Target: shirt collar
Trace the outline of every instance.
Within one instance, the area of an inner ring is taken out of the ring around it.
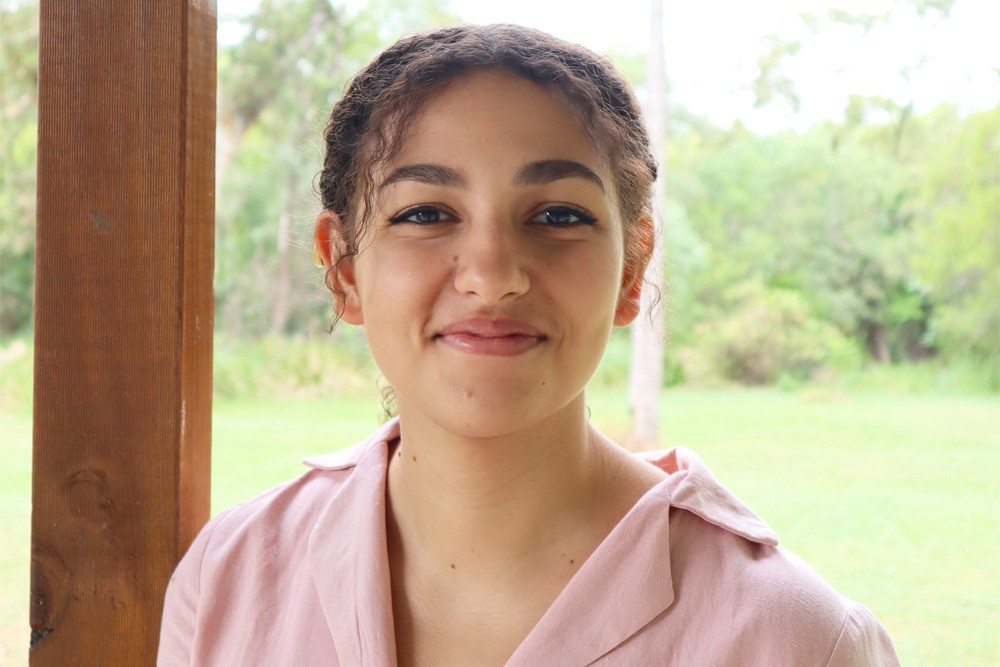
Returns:
[[[644,495],[595,550],[511,657],[509,665],[539,664],[538,659],[558,656],[569,664],[589,664],[633,635],[674,602],[670,558],[670,528],[666,516],[672,507],[684,509],[721,528],[760,544],[777,545],[774,531],[714,479],[703,462],[691,450],[678,448],[639,455],[669,475]],[[309,540],[310,568],[339,657],[347,664],[396,665],[385,517],[386,477],[389,443],[399,437],[398,419],[383,424],[368,440],[346,450],[307,459],[306,464],[317,470],[349,471],[345,481],[318,518]],[[350,540],[328,539],[337,535],[350,535]],[[613,572],[628,573],[624,576],[610,576]]]
[[[307,459],[306,463],[316,469],[330,471],[349,471],[344,481],[330,498],[317,519],[308,540],[308,566],[317,591],[321,607],[341,664],[396,666],[396,656],[386,533],[386,471],[388,463],[388,441],[398,436],[398,428],[390,421],[362,443],[337,453]]]
[[[399,421],[397,416],[383,424],[371,435],[365,440],[355,445],[333,452],[312,456],[303,460],[304,464],[315,469],[331,471],[336,470],[345,470],[357,466],[360,461],[370,454],[373,449],[377,449],[387,443],[399,438],[400,434]]]
[[[702,460],[692,451],[682,446],[668,449],[639,453],[639,457],[658,467],[668,474],[669,504],[689,511],[713,524],[751,541],[774,546],[778,544],[777,536],[765,522],[716,480]],[[384,424],[362,443],[339,451],[307,458],[304,463],[313,468],[323,470],[346,470],[354,467],[375,448],[399,438],[400,433],[398,417]]]
[[[758,516],[716,480],[702,460],[691,450],[681,447],[642,453],[641,457],[665,471],[669,475],[668,482],[670,489],[670,505],[690,511],[706,521],[751,541],[776,547],[779,541],[773,530]]]

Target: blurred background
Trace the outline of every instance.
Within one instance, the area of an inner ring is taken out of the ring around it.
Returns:
[[[838,588],[872,608],[893,636],[904,665],[995,665],[1000,663],[1000,47],[1000,5],[992,0],[803,0],[666,2],[664,32],[667,86],[664,208],[666,289],[659,313],[666,330],[661,446],[689,445],[798,552]],[[381,385],[359,329],[331,325],[330,301],[310,260],[323,124],[350,75],[399,35],[459,21],[529,24],[607,54],[628,76],[645,99],[650,6],[647,0],[595,3],[451,0],[219,0],[213,513],[298,473],[300,456],[344,446],[363,437],[379,419]],[[0,0],[0,446],[6,463],[0,470],[0,665],[26,664],[27,630],[38,2]],[[589,391],[593,421],[614,437],[628,438],[630,337],[618,330]]]

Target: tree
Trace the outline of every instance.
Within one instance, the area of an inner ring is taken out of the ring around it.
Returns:
[[[975,113],[958,123],[954,109],[945,106],[917,121],[934,148],[922,165],[913,240],[908,257],[917,281],[928,289],[933,305],[930,317],[930,340],[952,359],[967,357],[992,369],[995,386],[1000,383],[1000,165],[997,160],[1000,150],[1000,110],[1000,105],[991,110]]]
[[[868,11],[852,12],[832,7],[823,15],[806,12],[800,15],[798,34],[770,35],[764,40],[768,49],[757,59],[758,75],[751,85],[756,107],[762,107],[783,100],[794,113],[798,113],[803,103],[793,75],[788,73],[797,59],[819,48],[825,37],[840,32],[860,32],[861,39],[880,39],[880,32],[889,29],[905,20],[914,18],[931,29],[946,20],[955,4],[955,0],[884,0],[866,5]],[[911,100],[894,100],[878,96],[868,99],[883,110],[902,113],[899,122],[904,122],[908,111],[912,109]],[[902,65],[898,73],[901,80],[909,83],[927,63],[926,53],[914,54],[913,60]],[[854,94],[848,105],[857,104],[861,97]]]
[[[731,306],[722,296],[733,286],[751,279],[771,288],[799,291],[815,316],[864,341],[872,338],[873,356],[888,359],[892,332],[904,321],[920,316],[919,299],[914,312],[902,312],[910,281],[902,256],[908,232],[898,210],[905,184],[903,170],[888,157],[854,142],[834,149],[827,132],[818,127],[804,136],[790,133],[768,137],[736,134],[728,142],[706,153],[693,164],[693,184],[678,191],[697,236],[708,247],[703,269],[690,276],[690,302],[678,307],[691,330],[701,322],[726,317]]]
[[[653,253],[645,274],[645,288],[642,293],[640,316],[632,326],[632,353],[629,380],[629,394],[633,423],[633,438],[635,445],[640,447],[658,444],[660,436],[659,398],[663,383],[664,335],[661,317],[654,311],[663,286],[664,267],[663,258],[663,231],[662,214],[665,165],[661,164],[653,192],[653,212],[655,228]],[[663,32],[663,0],[652,0],[650,43],[646,72],[648,101],[647,118],[650,126],[651,146],[654,156],[662,160],[664,154],[664,134],[666,90]]]
[[[344,49],[344,16],[326,0],[265,0],[243,21],[244,37],[239,42],[221,47],[219,57],[219,90],[217,178],[219,192],[217,238],[217,286],[224,328],[239,334],[248,325],[256,332],[283,333],[289,323],[295,284],[307,281],[305,262],[292,262],[293,231],[292,220],[296,204],[307,195],[312,176],[301,158],[301,148],[316,129],[331,92],[343,84],[340,66]],[[227,178],[232,165],[251,170]]]

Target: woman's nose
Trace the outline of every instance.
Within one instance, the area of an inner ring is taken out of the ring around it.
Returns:
[[[476,296],[485,304],[495,304],[506,298],[519,296],[528,290],[529,278],[526,268],[526,253],[512,225],[495,221],[468,222],[456,257],[455,287],[458,292]]]

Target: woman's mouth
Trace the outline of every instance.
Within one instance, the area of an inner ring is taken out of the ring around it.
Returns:
[[[448,324],[433,337],[435,341],[458,351],[470,354],[497,356],[515,356],[528,351],[542,344],[548,338],[539,329],[525,322],[508,318],[475,317]]]

